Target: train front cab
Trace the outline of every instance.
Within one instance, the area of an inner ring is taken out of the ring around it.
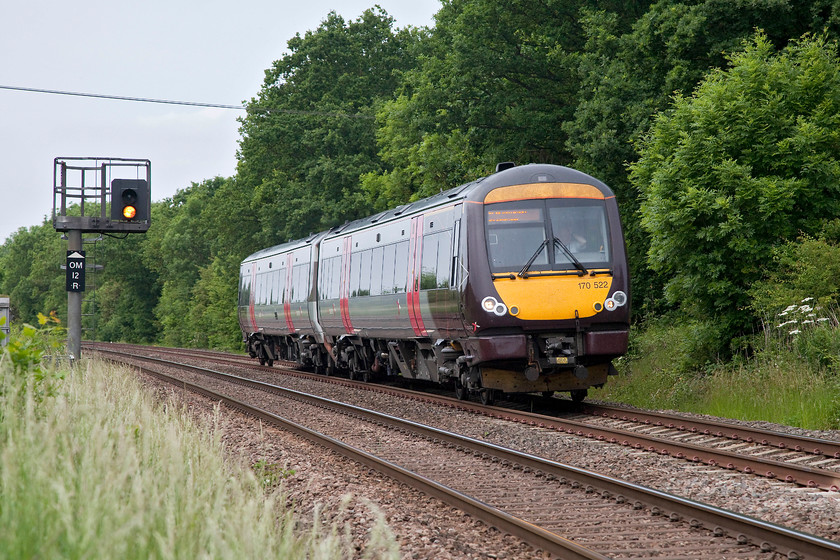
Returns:
[[[535,173],[533,181],[490,189],[479,203],[470,205],[471,223],[483,226],[474,230],[484,234],[471,236],[471,272],[466,311],[475,333],[462,342],[470,369],[462,377],[462,384],[485,395],[495,390],[511,393],[569,391],[574,400],[583,400],[589,387],[605,384],[608,375],[616,371],[610,361],[626,352],[629,327],[629,291],[625,249],[614,195],[605,185],[581,173],[557,167],[572,175],[569,179]]]

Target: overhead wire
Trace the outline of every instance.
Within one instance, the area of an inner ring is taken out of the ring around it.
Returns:
[[[235,110],[247,110],[247,106],[187,101],[160,99],[92,93],[57,90],[16,86],[0,85],[0,89],[6,90],[57,95],[71,96],[124,101],[163,104]],[[252,112],[279,113],[309,116],[321,116],[344,117],[368,119],[374,119],[374,116],[355,113],[351,113],[282,109],[260,108],[252,108]]]

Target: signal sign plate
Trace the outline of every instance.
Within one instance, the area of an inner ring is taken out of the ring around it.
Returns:
[[[66,291],[71,292],[85,292],[85,251],[67,251],[66,278]]]

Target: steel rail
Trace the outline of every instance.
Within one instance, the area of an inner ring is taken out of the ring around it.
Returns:
[[[492,453],[507,461],[564,479],[568,477],[584,485],[598,488],[615,499],[637,501],[647,505],[651,510],[674,520],[685,520],[693,527],[704,527],[718,534],[732,534],[740,544],[751,542],[765,551],[773,551],[785,554],[791,559],[802,558],[826,558],[840,555],[840,544],[808,534],[685,498],[503,447],[374,411],[302,392],[192,365],[144,356],[131,357],[194,370],[256,389],[278,393],[322,406],[326,405],[380,423],[384,423],[404,429],[408,426],[412,430],[428,438],[463,447],[477,453]],[[476,503],[465,507],[482,507],[474,513],[478,516],[486,508],[497,511],[476,500],[469,499]],[[531,524],[523,520],[524,526],[505,531],[523,531]],[[185,387],[193,385],[177,379],[174,384]],[[215,398],[233,402],[233,400],[213,392]],[[258,408],[269,418],[281,418]],[[510,532],[531,543],[535,543],[519,533]],[[252,408],[248,405],[235,401],[240,406]],[[365,452],[345,446],[360,453]]]
[[[710,420],[698,420],[682,417],[676,418],[667,414],[584,403],[582,412],[611,419],[644,422],[648,422],[652,425],[707,435],[712,435],[752,443],[758,443],[785,449],[840,459],[840,442],[805,436],[785,434],[771,430]],[[716,431],[711,431],[708,427],[714,427]]]
[[[416,392],[395,387],[365,384],[362,387],[416,399],[425,399],[431,402],[441,402],[459,409],[481,414],[488,414],[488,410],[501,419],[520,422],[556,430],[563,433],[630,447],[689,461],[760,476],[806,487],[836,492],[840,490],[840,472],[792,463],[708,447],[618,428],[593,426],[585,422],[560,418],[499,407],[492,407],[439,395],[428,395],[418,396]],[[797,441],[798,436],[787,436],[767,430],[755,430],[756,434],[765,432],[779,436],[778,442],[787,441]],[[359,382],[338,378],[327,378],[330,382],[359,387]],[[293,371],[294,375],[323,380],[323,376]],[[739,429],[733,425],[712,421],[711,424],[732,430]],[[814,442],[820,442],[827,450],[832,442],[815,438],[806,438]],[[703,421],[694,421],[694,428],[703,427]],[[649,418],[667,418],[654,412]],[[721,433],[709,433],[717,437],[727,437]],[[768,445],[762,441],[753,443]]]
[[[526,542],[555,556],[575,560],[610,560],[608,557],[540,527],[490,506],[476,499],[347,444],[270,412],[229,397],[202,386],[182,380],[164,373],[145,368],[140,368],[145,372],[172,384],[202,395],[278,427],[377,471],[395,480],[406,484],[461,510],[493,527],[519,538]],[[198,367],[149,357],[131,356],[136,358],[200,370]],[[215,374],[228,375],[221,372],[211,372]],[[106,350],[111,354],[119,351]],[[240,377],[244,381],[252,381]]]

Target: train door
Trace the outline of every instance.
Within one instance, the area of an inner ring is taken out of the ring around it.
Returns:
[[[428,336],[421,313],[420,296],[422,269],[422,255],[424,215],[412,217],[409,244],[409,261],[407,303],[410,322],[415,335],[421,337]]]
[[[324,337],[323,328],[320,322],[320,303],[321,295],[318,288],[319,284],[320,254],[320,239],[312,245],[310,251],[310,271],[309,278],[310,280],[309,293],[307,304],[310,322],[318,342],[324,342]]]
[[[348,236],[344,238],[341,266],[340,297],[340,307],[342,322],[347,334],[355,334],[350,317],[349,301],[350,291],[350,272],[351,268],[350,264],[351,258],[352,236]]]
[[[256,274],[256,263],[249,263],[241,265],[239,296],[239,320],[242,331],[254,333],[258,330],[255,312],[254,290]]]
[[[290,252],[285,255],[286,260],[286,264],[284,272],[286,276],[286,280],[284,288],[283,302],[283,306],[286,324],[290,334],[295,334],[295,329],[292,316],[291,304],[293,288],[293,252]]]

